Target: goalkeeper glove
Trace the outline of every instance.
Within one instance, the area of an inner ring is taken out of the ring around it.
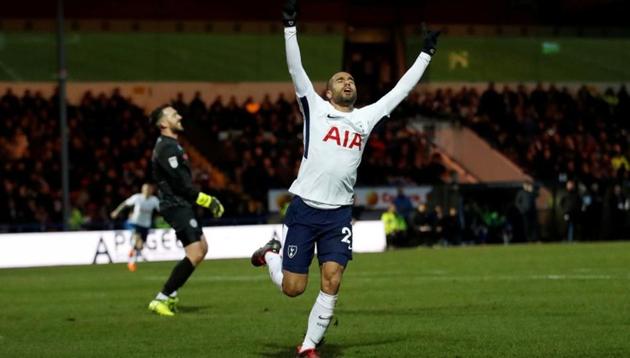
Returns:
[[[435,31],[425,30],[424,35],[424,41],[422,49],[422,52],[424,52],[431,56],[435,55],[437,44],[437,40],[441,32],[439,31]]]
[[[198,195],[196,202],[198,205],[209,209],[214,217],[218,218],[222,216],[224,212],[224,207],[217,198],[206,194],[201,191]]]
[[[282,13],[283,21],[285,27],[292,27],[296,26],[297,4],[297,0],[286,0]]]

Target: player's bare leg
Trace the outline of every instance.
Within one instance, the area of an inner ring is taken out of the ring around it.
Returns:
[[[206,240],[204,236],[202,236],[200,241],[194,242],[186,246],[185,249],[186,256],[195,267],[199,265],[204,259],[207,253],[208,249],[208,245]]]
[[[321,290],[325,293],[331,295],[337,295],[339,290],[343,274],[345,268],[337,262],[332,261],[328,261],[321,265]]]
[[[143,246],[143,241],[139,238],[139,234],[137,237],[136,235],[136,240],[135,242],[134,247],[137,251],[141,251],[142,250],[144,245]]]
[[[138,237],[135,242],[135,245],[134,245],[136,252],[136,262],[139,261],[141,256],[143,257],[142,251],[144,247],[144,241],[140,238]]]
[[[284,294],[290,297],[295,297],[301,295],[305,291],[308,281],[308,274],[303,274],[295,273],[283,270],[282,291]]]
[[[307,332],[302,345],[298,347],[298,352],[304,356],[309,356],[305,354],[309,351],[315,351],[316,346],[321,342],[328,327],[332,319],[334,310],[337,300],[337,295],[343,274],[344,267],[337,262],[329,261],[321,264],[321,286],[319,294],[309,316]]]

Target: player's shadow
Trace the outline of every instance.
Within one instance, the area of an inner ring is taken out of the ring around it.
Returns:
[[[341,314],[384,317],[401,316],[407,317],[412,316],[418,316],[425,317],[429,314],[439,313],[441,315],[455,316],[479,314],[485,313],[488,309],[488,304],[473,305],[467,304],[465,305],[452,305],[448,307],[433,307],[429,306],[425,307],[417,307],[378,309],[340,309],[337,311]]]
[[[201,305],[195,306],[191,305],[188,305],[184,306],[179,306],[177,307],[177,311],[183,313],[196,313],[205,311],[209,309],[211,305]]]
[[[425,316],[427,312],[434,312],[427,308],[402,308],[400,309],[340,309],[339,312],[345,314],[358,314],[366,316],[406,316]]]
[[[259,353],[261,357],[275,358],[279,358],[296,357],[296,347],[291,347],[272,345],[267,345],[268,351]],[[322,356],[329,357],[342,357],[342,353],[341,346],[330,344],[322,347],[318,350]]]
[[[318,350],[323,357],[344,357],[344,351],[351,353],[354,347],[360,347],[375,346],[405,341],[409,337],[401,336],[399,337],[394,337],[377,340],[371,340],[368,342],[358,342],[341,345],[327,343],[318,348]],[[259,356],[271,358],[280,358],[295,357],[296,353],[296,348],[277,345],[275,344],[266,344],[265,351],[259,353]]]

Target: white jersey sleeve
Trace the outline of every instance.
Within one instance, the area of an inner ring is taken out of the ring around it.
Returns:
[[[154,210],[159,211],[159,203],[160,205],[159,199],[155,196],[151,196],[150,198],[151,202],[151,206],[152,206]]]
[[[422,51],[414,63],[398,82],[394,88],[374,104],[364,107],[360,110],[367,114],[363,117],[367,120],[366,124],[370,132],[378,122],[382,118],[389,115],[408,95],[414,88],[420,80],[432,57]]]
[[[297,32],[296,27],[289,27],[284,30],[286,54],[288,69],[295,87],[296,92],[303,114],[305,109],[303,107],[304,103],[303,100],[307,99],[311,102],[311,105],[326,103],[317,93],[303,67],[301,61],[301,56],[299,46],[297,40]]]

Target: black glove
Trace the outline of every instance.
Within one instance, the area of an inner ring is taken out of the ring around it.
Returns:
[[[292,27],[296,26],[297,4],[297,0],[286,0],[282,13],[283,21],[285,27]]]
[[[422,52],[424,52],[431,56],[435,55],[437,44],[437,40],[441,32],[439,31],[434,31],[426,30],[424,34],[424,41],[422,49]]]

